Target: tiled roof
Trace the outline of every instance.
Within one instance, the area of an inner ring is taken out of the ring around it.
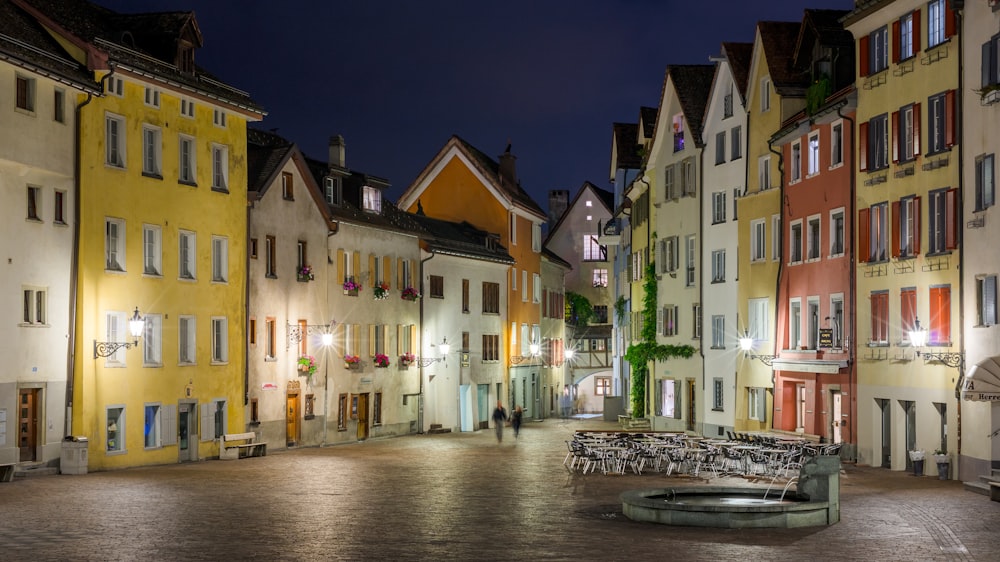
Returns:
[[[813,54],[813,46],[815,42],[828,47],[853,47],[853,36],[839,21],[851,12],[844,10],[814,9],[806,9],[796,44],[793,66],[798,69],[808,69],[812,62]]]
[[[549,261],[564,267],[571,270],[573,269],[572,264],[566,260],[559,256],[547,247],[543,246],[542,251],[542,256],[549,260]]]
[[[763,21],[757,23],[761,38],[769,75],[776,92],[781,96],[794,95],[803,96],[805,91],[809,84],[810,75],[808,69],[804,73],[796,70],[793,66],[792,59],[801,24],[797,22],[773,22]]]
[[[644,106],[640,108],[640,124],[643,128],[643,137],[648,138],[652,138],[655,130],[658,108],[656,107],[648,107]]]
[[[676,92],[689,128],[695,136],[695,142],[698,147],[704,146],[702,138],[702,127],[704,114],[715,73],[715,65],[672,65],[667,68],[667,73],[670,77]]]
[[[514,185],[507,181],[503,181],[499,172],[499,164],[484,153],[457,135],[453,135],[452,139],[462,146],[478,163],[482,172],[493,180],[496,186],[500,187],[507,196],[524,207],[545,218],[546,214],[542,209],[518,183]]]
[[[84,66],[73,60],[57,42],[42,27],[36,19],[8,0],[0,0],[0,58],[7,60],[18,66],[24,66],[35,72],[46,75],[74,86],[95,93],[100,92],[99,85],[93,80],[93,76]]]
[[[589,182],[586,182],[595,192],[602,201],[608,210],[611,211],[614,209],[614,196],[613,192],[606,190],[596,186]]]
[[[742,43],[724,42],[722,45],[723,52],[726,57],[736,85],[742,100],[746,101],[747,90],[753,47],[753,43]]]
[[[121,14],[84,0],[17,0],[33,7],[71,34],[107,53],[111,62],[149,72],[250,111],[263,113],[262,109],[246,93],[228,85],[198,66],[192,75],[181,71],[175,65],[176,41],[183,34],[195,38],[195,48],[200,47],[201,39],[194,12],[181,12]]]
[[[475,227],[466,221],[460,223],[433,218],[420,214],[407,213],[407,217],[420,227],[420,236],[426,245],[428,250],[445,254],[469,258],[508,264],[512,264],[516,261],[499,242],[499,236],[490,234]]]
[[[613,130],[614,140],[617,151],[617,161],[614,166],[619,169],[638,169],[641,165],[641,158],[637,141],[638,125],[634,123],[613,123]]]
[[[247,156],[248,190],[252,192],[264,193],[271,182],[274,176],[293,150],[295,145],[289,141],[275,134],[251,128],[247,128]]]

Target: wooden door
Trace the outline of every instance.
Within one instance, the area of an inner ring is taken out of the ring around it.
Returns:
[[[692,432],[695,428],[696,420],[696,386],[694,380],[688,379],[687,382],[688,405],[687,425],[686,429]]]
[[[368,393],[363,393],[358,395],[358,407],[357,414],[358,418],[357,431],[357,438],[360,440],[366,439],[369,435],[368,408]]]
[[[23,462],[36,461],[36,455],[38,432],[38,389],[19,389],[18,443],[20,452],[19,461]]]
[[[295,393],[288,393],[286,403],[286,442],[287,446],[294,446],[299,439],[299,394]]]

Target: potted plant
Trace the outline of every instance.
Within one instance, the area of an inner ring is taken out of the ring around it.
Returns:
[[[925,450],[912,450],[908,452],[909,457],[913,464],[913,476],[919,476],[923,475],[923,467],[925,459]]]
[[[298,358],[297,363],[298,371],[305,376],[310,377],[317,371],[317,365],[314,357],[310,355],[303,355]]]
[[[352,279],[348,279],[343,283],[343,287],[344,293],[349,295],[356,296],[361,289],[361,285]]]
[[[400,355],[400,365],[403,367],[407,367],[411,365],[415,362],[415,354],[406,352]]]
[[[381,353],[377,353],[374,357],[374,361],[375,367],[380,368],[385,368],[389,366],[390,361],[388,356]]]
[[[375,300],[383,300],[388,298],[389,294],[389,284],[382,282],[384,283],[379,283],[374,287],[373,294]]]
[[[301,282],[306,282],[314,280],[314,275],[312,269],[310,265],[302,265],[297,271],[297,280]]]
[[[937,465],[939,474],[939,479],[944,480],[949,480],[950,456],[944,449],[939,449],[934,452],[934,460]]]
[[[345,367],[349,369],[355,368],[360,362],[360,357],[355,355],[345,354],[344,357]]]
[[[403,300],[414,301],[420,298],[421,296],[415,288],[411,287],[406,287],[401,293],[401,297]]]

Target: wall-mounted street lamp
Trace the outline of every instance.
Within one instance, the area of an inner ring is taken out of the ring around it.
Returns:
[[[924,359],[925,362],[932,361],[938,361],[950,367],[958,368],[961,376],[965,371],[965,359],[964,352],[921,352],[920,348],[926,345],[928,336],[928,331],[920,326],[919,320],[915,318],[915,329],[908,331],[910,344],[915,348],[917,357]]]
[[[441,355],[438,357],[421,357],[416,360],[421,367],[426,367],[436,362],[445,362],[450,349],[450,344],[447,343],[446,337],[444,337],[441,343],[437,345]]]
[[[513,364],[519,364],[525,361],[532,360],[539,356],[540,350],[539,344],[535,343],[531,343],[529,346],[529,355],[525,356],[517,355],[519,356],[511,356],[509,361]]]
[[[129,333],[133,338],[133,342],[102,342],[94,341],[94,358],[105,357],[109,357],[114,354],[121,348],[128,349],[138,344],[138,338],[143,335],[145,321],[139,314],[137,306],[133,315],[129,321]]]
[[[739,338],[740,349],[744,352],[745,356],[752,360],[757,359],[768,366],[772,366],[773,360],[775,359],[775,355],[762,355],[753,353],[754,339],[748,336]]]
[[[311,325],[287,324],[286,351],[293,344],[300,343],[304,337],[320,334],[325,339],[327,335],[330,335],[332,345],[332,334],[337,323],[334,319],[329,324],[323,325]]]

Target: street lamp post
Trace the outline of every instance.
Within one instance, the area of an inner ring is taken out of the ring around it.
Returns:
[[[739,344],[742,351],[744,351],[746,357],[750,358],[751,360],[758,359],[767,366],[771,366],[775,357],[774,355],[762,355],[753,353],[754,339],[748,336],[744,336],[739,339]]]
[[[140,316],[137,306],[133,314],[128,323],[130,335],[134,338],[132,342],[102,342],[94,341],[94,359],[101,357],[110,357],[121,348],[128,349],[137,345],[139,337],[143,335],[145,324],[145,319]]]
[[[323,445],[327,444],[328,429],[329,423],[329,404],[332,396],[329,387],[329,364],[333,342],[333,333],[324,333],[320,339],[325,350],[324,365],[324,422]]]

